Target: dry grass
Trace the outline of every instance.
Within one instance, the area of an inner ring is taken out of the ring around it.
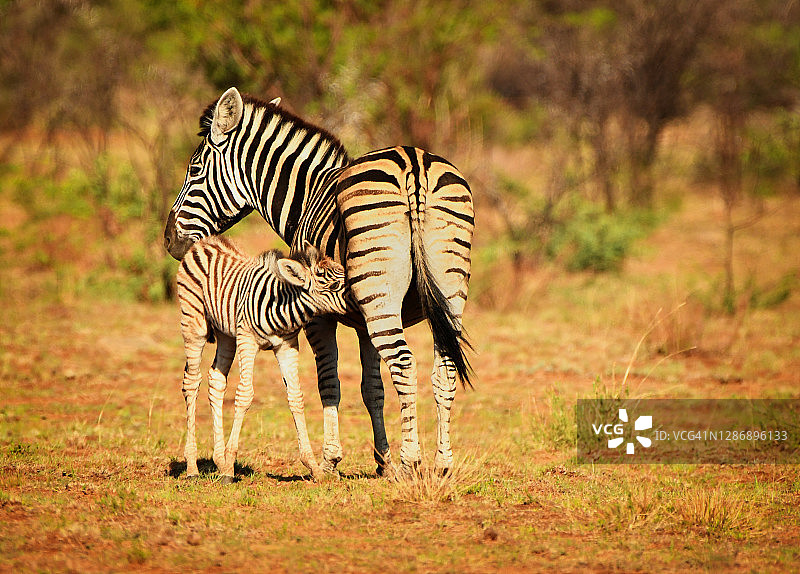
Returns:
[[[457,501],[477,483],[484,481],[488,478],[484,467],[485,461],[481,462],[474,457],[456,459],[451,469],[444,475],[436,472],[428,458],[424,458],[422,464],[407,476],[398,478],[396,484],[392,490],[392,494],[395,499],[402,502],[428,504],[434,504]]]
[[[776,561],[798,558],[787,549],[798,535],[796,498],[800,475],[795,467],[783,468],[781,477],[763,481],[764,468],[575,467],[573,447],[534,432],[536,424],[559,425],[557,417],[567,417],[572,396],[611,393],[580,373],[529,371],[515,338],[480,353],[478,390],[458,394],[453,422],[456,465],[444,478],[433,473],[429,454],[415,476],[399,482],[376,478],[369,444],[370,428],[359,396],[355,341],[342,336],[343,382],[340,428],[345,449],[341,480],[311,483],[296,454],[296,442],[282,387],[269,360],[260,364],[256,400],[244,425],[236,485],[219,485],[211,468],[196,482],[180,475],[184,411],[180,394],[180,345],[173,308],[97,302],[75,307],[38,306],[25,326],[10,319],[2,327],[14,345],[3,351],[5,404],[0,409],[0,538],[0,571],[141,569],[168,571],[191,569],[239,570],[245,562],[249,569],[374,571],[376,564],[392,572],[416,567],[431,571],[488,571],[508,568],[573,570],[600,569],[667,569],[694,559],[712,533],[725,560],[735,551],[739,561],[760,570]],[[321,437],[321,410],[314,397],[311,358],[303,352],[302,376],[311,436]],[[422,441],[429,451],[435,440],[435,411],[430,391],[421,382],[419,407]],[[397,399],[388,391],[386,413],[392,448],[397,448]],[[487,331],[500,332],[509,317],[484,311],[477,313]],[[424,348],[429,336],[423,329],[410,331],[412,348]],[[200,435],[201,457],[210,455],[209,431]],[[49,340],[50,360],[35,343],[43,335]],[[199,409],[199,428],[210,429],[207,410]],[[631,545],[648,547],[640,553],[626,551]],[[516,337],[533,337],[520,326]],[[132,335],[131,321],[144,327]],[[6,317],[18,317],[12,307]]]
[[[695,486],[688,488],[676,499],[675,510],[678,521],[690,527],[695,527],[703,529],[707,532],[719,535],[735,531],[740,531],[752,527],[752,514],[748,514],[746,510],[747,504],[741,493],[734,492],[728,487],[718,486],[711,487],[707,486],[701,487]]]
[[[632,530],[641,528],[654,529],[660,528],[665,520],[665,509],[660,490],[649,481],[645,480],[640,482],[632,481],[625,481],[618,496],[610,500],[598,509],[599,520],[607,527],[619,530]]]
[[[681,353],[687,353],[702,348],[703,334],[707,318],[707,313],[703,306],[691,295],[666,297],[667,303],[645,300],[630,306],[631,326],[639,329],[645,334],[643,338],[644,347],[651,355],[670,356]]]

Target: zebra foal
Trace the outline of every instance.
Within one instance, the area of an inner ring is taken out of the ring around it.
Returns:
[[[232,481],[242,422],[254,396],[252,374],[258,349],[273,349],[286,387],[290,411],[294,419],[302,464],[311,470],[314,479],[320,479],[322,473],[311,448],[304,416],[304,403],[298,375],[298,332],[313,316],[320,313],[340,313],[346,311],[344,268],[307,243],[304,251],[286,259],[279,251],[267,251],[254,258],[246,256],[230,240],[215,236],[195,243],[182,260],[177,276],[177,295],[181,312],[181,327],[186,358],[182,389],[186,404],[187,436],[185,452],[188,476],[198,476],[195,428],[196,401],[201,381],[200,362],[205,343],[217,341],[216,355],[209,373],[209,399],[212,410],[214,450],[213,459],[225,482]],[[233,424],[227,446],[223,436],[222,409],[228,374],[237,352],[239,356],[240,382],[236,391]]]

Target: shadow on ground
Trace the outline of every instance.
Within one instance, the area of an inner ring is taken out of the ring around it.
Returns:
[[[263,475],[267,478],[282,483],[288,483],[302,481],[312,481],[311,474],[303,475],[294,474],[290,475],[284,475],[271,472],[264,472]],[[200,478],[212,478],[217,472],[217,468],[212,459],[206,458],[202,458],[197,461]],[[185,477],[187,466],[185,461],[174,460],[169,462],[165,475],[175,479]],[[378,474],[361,471],[362,472],[345,473],[337,474],[337,479],[344,480],[352,480],[378,478]],[[234,482],[238,482],[243,477],[249,477],[255,474],[256,471],[249,465],[241,465],[237,463],[234,466]]]
[[[179,478],[186,473],[187,465],[185,461],[172,460],[169,464],[165,472],[166,475],[173,478]],[[200,477],[208,477],[217,473],[217,468],[212,459],[206,458],[200,458],[197,462]],[[254,474],[254,469],[248,465],[241,465],[237,463],[234,466],[234,472],[236,479],[245,476],[250,476]]]

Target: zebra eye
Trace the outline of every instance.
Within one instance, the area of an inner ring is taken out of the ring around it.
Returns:
[[[200,174],[202,168],[198,165],[194,165],[190,166],[189,171],[190,176],[195,177]]]
[[[342,289],[342,282],[337,280],[338,281],[332,281],[329,285],[330,290],[334,291],[338,291]]]

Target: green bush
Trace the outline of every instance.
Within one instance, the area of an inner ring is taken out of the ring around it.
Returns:
[[[793,271],[782,276],[776,283],[770,285],[758,286],[753,275],[748,280],[746,290],[751,292],[749,304],[754,308],[772,308],[779,305],[791,297],[792,293],[796,290],[800,281],[797,274]]]
[[[797,157],[800,152],[800,120],[796,113],[780,110],[762,122],[750,126],[747,132],[746,146],[743,153],[742,161],[744,172],[757,180],[759,184],[754,191],[760,195],[772,195],[775,191],[775,185],[788,177],[797,181],[800,176],[800,162]]]
[[[620,270],[625,258],[629,255],[635,241],[643,237],[656,224],[656,217],[650,211],[640,211],[607,213],[597,206],[589,204],[579,206],[575,213],[557,226],[547,246],[547,255],[553,258],[562,260],[569,271],[583,271],[606,272]]]
[[[163,301],[172,297],[172,285],[177,264],[168,256],[161,246],[162,221],[148,205],[149,199],[138,182],[131,163],[99,154],[88,168],[74,167],[59,175],[51,165],[43,162],[39,173],[34,169],[11,163],[5,164],[0,171],[0,191],[8,201],[19,206],[27,216],[27,224],[6,232],[0,250],[0,263],[10,262],[9,257],[35,271],[48,270],[52,272],[42,285],[45,291],[59,298],[89,295],[128,300]]]

